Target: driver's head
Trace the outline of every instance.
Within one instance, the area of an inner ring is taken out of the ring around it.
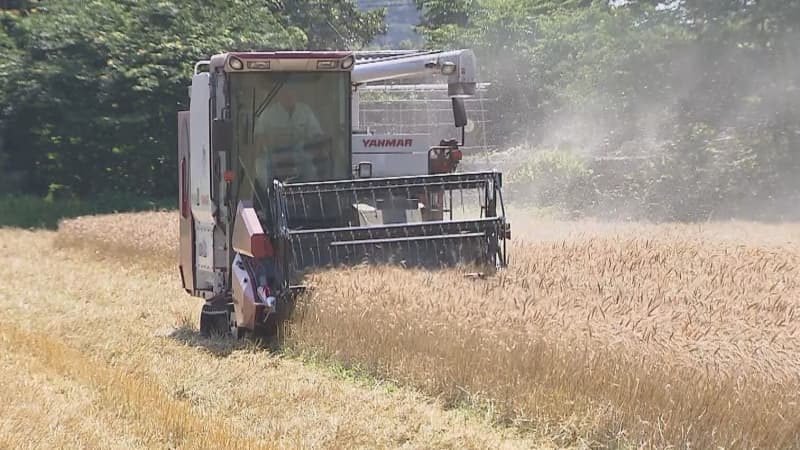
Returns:
[[[293,109],[297,101],[296,96],[296,92],[295,87],[290,83],[286,83],[280,90],[277,97],[278,102],[285,108],[290,111]]]

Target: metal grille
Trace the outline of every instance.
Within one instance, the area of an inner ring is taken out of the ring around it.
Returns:
[[[368,263],[429,267],[464,265],[505,266],[505,217],[500,190],[502,181],[499,172],[478,172],[473,173],[290,184],[275,183],[275,202],[276,232],[291,257],[287,262],[293,271],[301,271],[311,267]],[[430,199],[441,199],[437,205]]]
[[[370,85],[359,88],[360,94],[359,123],[362,130],[378,133],[405,134],[429,134],[429,146],[437,145],[441,139],[461,137],[454,125],[451,100],[447,95],[447,84],[388,84],[386,85]],[[496,148],[496,143],[491,141],[492,110],[496,99],[489,97],[487,83],[477,85],[476,96],[464,100],[470,123],[467,127],[466,146],[462,149],[467,153]]]

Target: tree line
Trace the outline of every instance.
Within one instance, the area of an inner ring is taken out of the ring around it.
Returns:
[[[176,195],[176,111],[187,108],[187,88],[194,63],[220,51],[351,48],[364,46],[384,30],[383,11],[361,12],[352,1],[250,0],[172,0],[150,1],[126,0],[69,0],[3,1],[0,13],[0,175],[0,190],[43,195],[90,196],[109,190],[160,198]]]
[[[776,215],[800,201],[800,148],[800,0],[409,0],[421,13],[418,28],[428,48],[474,48],[478,56],[481,81],[491,82],[491,95],[497,99],[492,130],[507,145],[522,149],[509,166],[509,179],[517,181],[517,196],[578,211],[618,210],[658,218],[705,219],[721,212]],[[174,194],[176,111],[187,107],[186,89],[193,62],[224,50],[365,48],[386,30],[383,10],[359,11],[355,1],[243,0],[158,1],[110,0],[2,0],[0,4],[0,189],[42,195],[54,193],[82,197],[109,189],[153,198]],[[571,158],[589,156],[589,164]]]
[[[492,82],[494,95],[498,99],[493,130],[510,144],[526,148],[527,165],[514,160],[508,167],[521,198],[533,199],[540,205],[558,205],[579,213],[691,220],[737,216],[760,218],[800,218],[800,178],[796,177],[800,166],[800,0],[622,0],[416,0],[426,13],[422,25],[428,44],[437,47],[473,47],[479,55],[482,79]],[[582,155],[586,164],[564,157]]]

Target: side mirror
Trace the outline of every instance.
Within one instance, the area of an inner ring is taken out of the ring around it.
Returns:
[[[455,126],[457,128],[461,128],[467,125],[468,121],[464,102],[463,98],[453,97],[452,100],[452,104]]]
[[[231,120],[214,119],[212,123],[212,149],[215,151],[229,151],[232,149],[233,139],[233,126]]]

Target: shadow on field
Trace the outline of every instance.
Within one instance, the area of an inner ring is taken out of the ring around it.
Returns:
[[[199,331],[195,329],[189,324],[181,324],[170,333],[168,337],[189,346],[202,348],[214,356],[219,357],[226,357],[236,350],[244,347],[243,342],[235,340],[228,336],[218,336],[206,337],[201,335]]]
[[[16,196],[8,195],[0,195],[0,227],[38,228],[51,229],[56,229],[60,220],[87,215],[105,214],[123,212],[153,211],[168,209],[174,209],[178,202],[173,199],[150,200],[123,193],[110,193],[84,199],[72,198],[57,199],[23,195]]]
[[[223,358],[228,356],[235,350],[247,349],[253,351],[265,351],[271,353],[278,353],[282,348],[281,343],[276,339],[261,339],[245,338],[237,340],[229,336],[214,336],[208,337],[204,336],[190,324],[183,323],[177,327],[166,336],[188,346],[201,348],[205,350],[213,356]]]

